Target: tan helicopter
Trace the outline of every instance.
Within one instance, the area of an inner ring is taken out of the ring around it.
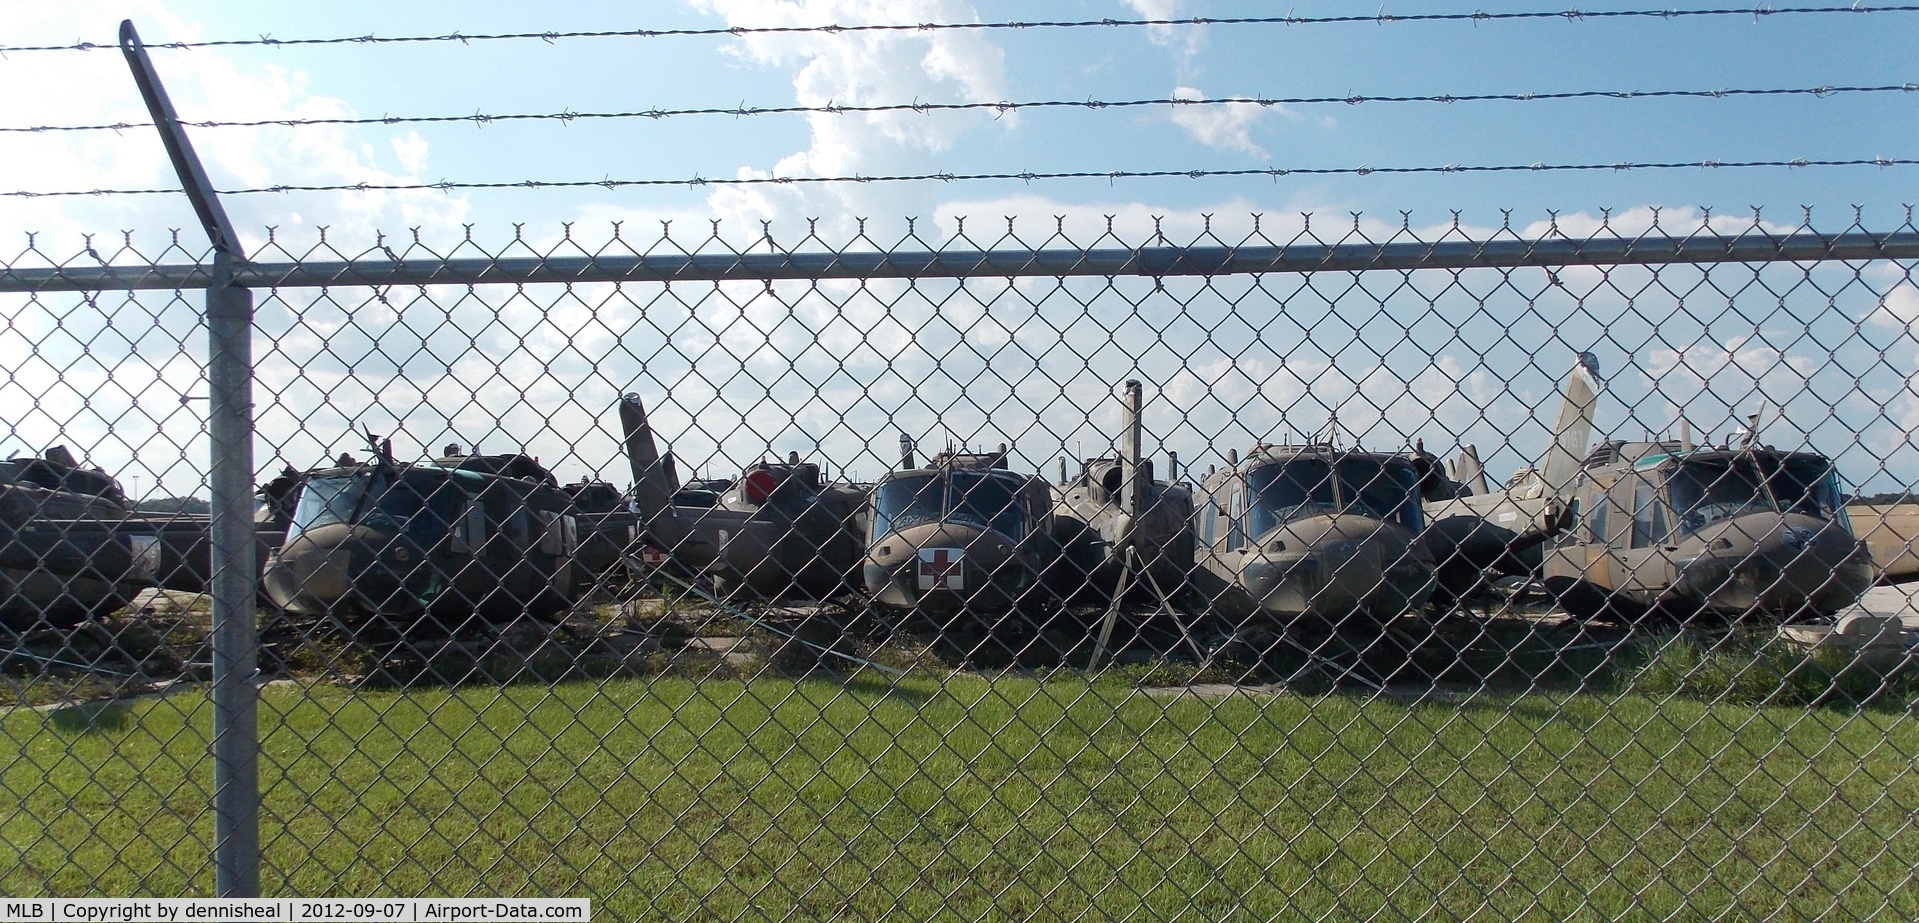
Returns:
[[[1420,537],[1423,529],[1419,471],[1405,455],[1336,447],[1329,439],[1302,444],[1257,445],[1242,462],[1234,450],[1228,454],[1229,466],[1208,476],[1196,494],[1198,541],[1194,587],[1219,616],[1236,623],[1254,617],[1286,623],[1308,618],[1334,628],[1376,626],[1424,606],[1435,587],[1434,558]]]
[[[1153,604],[1153,615],[1168,615],[1184,637],[1191,637],[1173,601],[1189,587],[1196,549],[1192,524],[1194,507],[1191,490],[1177,483],[1177,454],[1168,452],[1168,479],[1155,480],[1152,461],[1143,457],[1142,384],[1134,379],[1124,387],[1125,430],[1116,456],[1084,460],[1078,479],[1068,481],[1063,458],[1060,483],[1054,488],[1055,522],[1066,554],[1053,581],[1068,599],[1081,596],[1106,604],[1089,663],[1095,668],[1111,642],[1123,602]]]
[[[634,532],[626,560],[635,574],[645,579],[663,570],[684,579],[712,580],[721,595],[743,592],[756,598],[825,600],[853,590],[863,547],[865,493],[849,486],[825,483],[819,467],[790,454],[785,463],[759,462],[747,468],[740,477],[698,506],[687,506],[670,457],[660,454],[640,396],[626,393],[618,402],[625,444],[634,480]]]
[[[1739,446],[1694,447],[1682,422],[1680,440],[1633,442],[1612,439],[1586,452],[1599,388],[1597,360],[1583,352],[1566,385],[1552,445],[1538,469],[1522,469],[1500,490],[1427,505],[1434,522],[1435,553],[1448,558],[1462,596],[1476,567],[1490,574],[1536,576],[1562,609],[1577,618],[1631,623],[1654,615],[1674,620],[1760,616],[1785,620],[1828,615],[1856,600],[1875,576],[1871,558],[1846,521],[1832,462],[1817,453],[1784,451],[1756,444],[1756,416]],[[1471,475],[1477,456],[1465,453],[1454,471]]]
[[[1570,615],[1629,623],[1650,616],[1685,621],[1701,617],[1730,620],[1757,616],[1786,622],[1829,616],[1856,601],[1872,583],[1877,572],[1867,546],[1850,529],[1832,462],[1821,454],[1758,445],[1750,430],[1743,444],[1699,447],[1686,440],[1650,442],[1607,441],[1592,451],[1571,491],[1575,520],[1544,554],[1543,584]]]

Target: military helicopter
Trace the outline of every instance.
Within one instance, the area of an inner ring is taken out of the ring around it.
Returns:
[[[1466,598],[1484,589],[1492,578],[1539,575],[1546,543],[1565,529],[1572,508],[1570,492],[1586,456],[1600,384],[1598,359],[1591,353],[1580,353],[1562,388],[1564,396],[1546,456],[1538,468],[1521,468],[1498,490],[1490,490],[1475,448],[1467,445],[1451,468],[1451,488],[1425,491],[1426,542],[1435,556],[1438,580],[1437,597],[1448,601]]]
[[[1842,505],[1833,462],[1820,454],[1758,445],[1751,429],[1742,444],[1695,448],[1688,440],[1604,442],[1589,455],[1569,491],[1577,520],[1545,551],[1543,585],[1573,617],[1630,623],[1651,616],[1681,621],[1703,618],[1731,620],[1755,616],[1785,621],[1828,616],[1857,600],[1878,575],[1865,543],[1854,535]]]
[[[91,617],[121,609],[141,590],[156,585],[162,555],[157,537],[126,528],[129,504],[118,483],[104,472],[80,467],[64,447],[55,447],[39,458],[23,457],[0,461],[0,624],[17,631],[42,626],[69,628]]]
[[[559,485],[573,500],[579,530],[579,545],[576,553],[577,577],[589,583],[620,579],[625,574],[624,551],[633,534],[637,520],[628,497],[617,487],[604,481],[583,477],[579,482]]]
[[[1308,619],[1330,627],[1379,625],[1425,605],[1435,585],[1433,556],[1421,539],[1420,470],[1404,455],[1336,447],[1329,438],[1301,444],[1256,445],[1243,461],[1231,450],[1227,467],[1208,476],[1198,490],[1196,588],[1218,614],[1237,624],[1259,617],[1284,624]]]
[[[901,434],[901,467],[885,475],[874,488],[862,576],[873,604],[889,614],[927,620],[936,631],[982,629],[1008,646],[1019,644],[1062,600],[1057,580],[1071,570],[1056,528],[1052,490],[1042,478],[1009,471],[1005,445],[992,452],[945,451],[918,467],[912,437]]]
[[[1166,593],[1176,593],[1187,581],[1195,552],[1192,525],[1193,502],[1191,492],[1180,485],[1154,479],[1153,461],[1143,458],[1140,381],[1125,383],[1126,424],[1119,456],[1084,460],[1078,479],[1063,482],[1055,488],[1054,513],[1062,535],[1077,534],[1082,540],[1064,539],[1073,572],[1062,579],[1078,582],[1103,597],[1146,594],[1155,584]]]
[[[0,462],[0,489],[5,495],[0,516],[0,606],[12,611],[11,622],[45,621],[55,627],[71,627],[88,616],[106,614],[124,606],[141,590],[154,587],[205,593],[211,580],[210,517],[204,514],[138,511],[115,479],[100,469],[82,467],[65,446],[54,446],[39,457],[21,457]]]
[[[687,495],[680,485],[670,456],[660,455],[642,401],[637,394],[625,394],[618,405],[633,482],[635,529],[628,551],[628,566],[644,579],[665,567],[688,577],[710,578],[723,596],[741,592],[764,599],[829,599],[852,589],[860,554],[865,494],[848,486],[825,484],[819,466],[790,455],[785,463],[760,462],[750,466],[722,491],[711,491],[711,505],[679,505]]]
[[[578,543],[577,519],[571,499],[537,461],[524,455],[471,455],[450,453],[430,463],[396,463],[390,442],[368,434],[372,458],[363,463],[344,453],[334,465],[305,473],[283,545],[268,556],[261,582],[263,591],[274,603],[298,615],[338,618],[349,623],[383,622],[407,634],[432,627],[453,631],[473,620],[498,624],[524,616],[551,618],[571,605],[576,588],[574,556]]]
[[[1191,490],[1170,481],[1177,476],[1177,454],[1168,452],[1168,481],[1155,480],[1152,462],[1143,456],[1142,387],[1139,381],[1128,381],[1124,388],[1125,430],[1116,456],[1084,460],[1078,479],[1068,481],[1062,458],[1060,484],[1055,487],[1055,519],[1066,554],[1053,581],[1068,600],[1082,596],[1106,605],[1089,663],[1095,669],[1112,640],[1122,604],[1130,602],[1154,606],[1146,620],[1165,614],[1190,638],[1173,600],[1185,592],[1194,562],[1193,505]]]

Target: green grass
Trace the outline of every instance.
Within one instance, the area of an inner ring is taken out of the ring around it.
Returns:
[[[298,895],[557,895],[594,897],[596,919],[1348,919],[1352,918],[1701,919],[1919,918],[1912,857],[1919,854],[1919,721],[1890,711],[1791,708],[1633,696],[1484,695],[1422,702],[1337,696],[1162,700],[1118,676],[978,679],[914,673],[904,680],[650,680],[354,693],[329,686],[267,690],[261,715],[265,892]],[[0,718],[0,894],[210,893],[209,711],[196,695]]]
[[[1626,659],[1642,664],[1628,673],[1631,689],[1653,696],[1682,695],[1717,701],[1761,705],[1808,705],[1846,707],[1910,708],[1919,699],[1919,665],[1907,659],[1883,663],[1857,658],[1842,650],[1807,651],[1793,647],[1771,631],[1760,629],[1736,629],[1719,634],[1681,633],[1642,640]]]

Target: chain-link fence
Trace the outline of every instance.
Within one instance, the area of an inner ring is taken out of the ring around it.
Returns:
[[[1919,232],[1636,216],[1498,228],[1249,217],[1185,229],[972,222],[736,243],[714,232],[384,241],[370,249],[267,241],[246,261],[92,241],[81,254],[30,243],[0,271],[6,453],[0,887],[6,894],[210,894],[218,852],[266,895],[588,896],[606,918],[790,919],[1913,918],[1919,834],[1911,562]],[[232,319],[251,394],[221,383],[205,358]],[[215,463],[250,454],[259,491],[210,490]],[[217,569],[247,615],[216,626]],[[216,672],[245,691],[244,711],[208,700]],[[219,414],[235,413],[250,441],[219,443]],[[213,535],[220,520],[249,523],[238,546]]]

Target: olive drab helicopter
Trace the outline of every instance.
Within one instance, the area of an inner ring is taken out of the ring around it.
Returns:
[[[825,484],[819,467],[791,455],[785,463],[760,462],[751,466],[722,491],[713,491],[709,505],[680,505],[685,496],[669,456],[660,455],[640,396],[626,393],[617,405],[633,477],[634,536],[628,547],[628,566],[643,579],[665,572],[683,578],[710,579],[721,596],[743,593],[757,598],[827,600],[853,588],[862,546],[864,493],[846,486]]]
[[[54,447],[42,458],[21,457],[0,462],[0,624],[18,631],[44,625],[63,629],[124,607],[137,592],[156,584],[160,557],[156,538],[132,534],[123,527],[129,505],[118,483],[103,472],[80,467],[64,447]]]
[[[1472,596],[1500,577],[1538,577],[1546,543],[1565,529],[1572,507],[1571,491],[1586,456],[1600,384],[1598,359],[1591,353],[1580,353],[1562,388],[1563,398],[1545,458],[1537,468],[1522,468],[1498,489],[1490,490],[1475,448],[1467,445],[1451,468],[1452,491],[1428,491],[1424,508],[1429,523],[1425,539],[1436,559],[1439,598],[1451,601]]]
[[[579,482],[560,485],[562,490],[572,498],[578,525],[578,546],[576,552],[576,578],[589,583],[621,580],[625,574],[624,552],[633,535],[637,520],[628,497],[617,487],[607,482],[584,477]]]
[[[390,442],[367,434],[373,457],[363,463],[344,453],[333,466],[312,470],[303,475],[284,543],[268,557],[261,581],[263,592],[278,606],[299,615],[336,618],[351,624],[381,621],[402,631],[457,630],[473,622],[500,624],[525,616],[553,619],[571,605],[577,588],[573,565],[579,529],[571,499],[537,461],[524,455],[447,455],[431,462],[405,463],[393,459]]]
[[[40,456],[0,460],[0,605],[6,624],[18,628],[44,623],[53,627],[72,627],[89,616],[104,615],[127,605],[138,592],[154,587],[204,593],[211,579],[210,518],[204,514],[139,512],[115,479],[97,468],[83,468],[64,446],[55,446]]]
[[[1325,626],[1371,628],[1423,607],[1435,588],[1434,559],[1423,541],[1419,469],[1404,455],[1337,447],[1328,439],[1301,444],[1256,445],[1243,460],[1229,451],[1228,466],[1209,475],[1196,492],[1198,545],[1195,589],[1228,621],[1269,620],[1283,625],[1309,620]]]
[[[1693,446],[1689,439],[1641,442],[1605,441],[1590,454],[1570,490],[1576,519],[1545,552],[1542,583],[1571,616],[1628,623],[1651,616],[1672,620],[1764,618],[1787,621],[1829,616],[1858,600],[1878,574],[1865,544],[1854,534],[1845,513],[1834,463],[1815,452],[1782,450],[1756,443],[1756,420],[1740,445]]]
[[[885,475],[873,489],[863,577],[872,604],[891,614],[928,622],[937,630],[982,630],[1004,642],[1018,642],[1059,605],[1061,592],[1052,580],[1066,572],[1064,550],[1055,528],[1052,488],[1041,478],[1010,471],[1006,446],[992,452],[945,451],[918,467],[912,437],[901,434],[901,467]]]

